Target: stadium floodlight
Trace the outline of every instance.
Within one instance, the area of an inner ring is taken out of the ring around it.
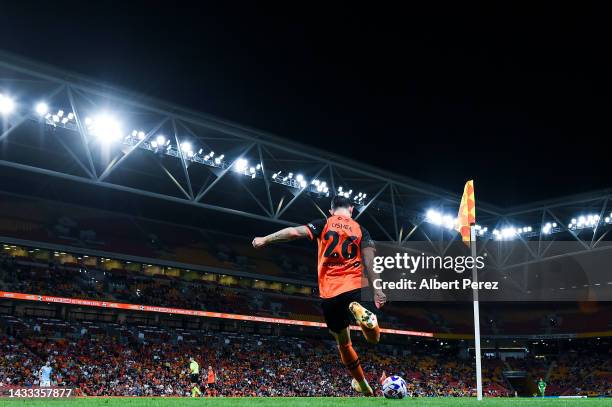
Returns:
[[[307,186],[307,182],[305,180],[301,180],[303,181],[300,181],[300,186],[301,188],[305,188]]]
[[[187,142],[182,142],[180,145],[180,147],[181,151],[188,154],[189,152],[193,151],[191,143]]]
[[[248,165],[248,160],[244,159],[245,158],[241,158],[237,160],[234,167],[236,171],[240,172],[244,172],[247,169]]]
[[[179,146],[181,150],[182,153],[188,157],[186,158],[193,158],[193,157],[195,154],[192,147],[191,143],[186,141],[187,142],[182,142]]]
[[[259,170],[263,167],[262,166],[260,162],[258,165],[257,163],[256,169]]]
[[[0,95],[0,114],[7,115],[13,112],[13,111],[15,107],[15,103],[13,99],[8,96],[1,94]]]
[[[199,155],[201,155],[203,151],[202,147],[198,152]]]
[[[568,226],[569,229],[573,229],[596,228],[599,223],[601,219],[600,214],[590,214],[586,215],[582,215],[577,218],[579,219],[573,219]]]
[[[120,140],[122,136],[121,124],[113,116],[106,114],[102,114],[93,119],[88,129],[90,133],[94,135],[101,143],[111,143]],[[58,111],[57,118],[62,117],[58,114],[63,111]]]
[[[40,116],[44,116],[49,112],[49,108],[47,104],[44,102],[40,102],[36,104],[35,109],[36,113]]]
[[[296,181],[300,183],[304,180],[304,176],[301,174],[297,174],[296,177]]]
[[[426,213],[426,221],[433,224],[437,225],[441,225],[442,223],[442,215],[437,211],[433,209],[429,209]]]
[[[518,233],[517,229],[514,227],[511,226],[509,227],[502,228],[501,233],[502,238],[507,239],[511,239],[515,237]]]
[[[156,136],[155,140],[151,142],[151,146],[156,149],[163,147],[166,143],[168,141],[165,136],[160,134]]]

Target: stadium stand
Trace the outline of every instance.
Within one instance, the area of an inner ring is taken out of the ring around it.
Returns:
[[[70,323],[57,319],[2,316],[0,325],[6,333],[1,336],[0,381],[5,390],[11,386],[36,386],[35,372],[46,360],[51,360],[55,370],[53,378],[57,385],[78,388],[86,395],[162,396],[183,395],[188,392],[187,369],[189,356],[195,356],[202,366],[213,366],[219,379],[215,386],[206,390],[211,395],[235,396],[350,395],[349,379],[335,356],[335,347],[331,341],[291,337],[279,337],[178,330],[160,327],[98,323]],[[431,341],[410,346],[399,355],[397,347],[383,346],[375,351],[363,343],[361,351],[363,364],[373,384],[385,372],[393,372],[407,378],[411,395],[420,397],[435,396],[463,396],[473,394],[473,364],[455,356],[456,348],[438,348],[439,342]],[[549,378],[548,395],[585,394],[592,396],[611,395],[610,383],[604,379],[612,373],[612,355],[600,352],[601,346],[591,345],[592,341],[582,341],[546,363],[555,367]],[[489,396],[510,396],[512,388],[504,379],[505,362],[496,358],[486,358],[484,362],[485,394]],[[538,372],[540,367],[533,359],[520,360],[520,369]],[[317,383],[309,383],[309,377],[318,377]]]
[[[188,391],[187,362],[189,355],[197,355],[202,366],[213,365],[218,371],[219,383],[206,391],[211,395],[350,395],[348,379],[338,361],[333,344],[317,335],[294,331],[299,337],[262,335],[252,328],[244,327],[228,331],[227,326],[172,324],[171,319],[140,322],[135,318],[103,315],[94,310],[83,318],[63,315],[59,305],[44,310],[13,303],[2,309],[0,323],[3,354],[0,367],[2,387],[36,385],[35,372],[45,360],[53,360],[57,385],[74,386],[86,395],[183,395]],[[200,279],[182,270],[122,262],[106,258],[97,259],[59,252],[5,245],[0,261],[0,289],[9,291],[185,308],[320,321],[319,305],[312,288],[302,292],[296,287],[290,295],[282,291],[286,285],[258,285],[256,280],[214,278]],[[489,397],[514,395],[512,384],[504,377],[507,371],[524,371],[526,380],[547,376],[549,395],[583,394],[593,396],[610,394],[611,355],[581,340],[582,345],[538,359],[527,353],[518,358],[488,357],[483,364],[484,390]],[[431,340],[400,347],[389,344],[374,352],[364,343],[360,343],[363,362],[373,383],[384,372],[404,375],[408,380],[412,396],[471,395],[474,390],[474,367],[458,356],[466,342]],[[422,328],[445,333],[455,333],[462,325],[453,323],[469,316],[455,306],[425,306],[392,306],[381,315],[396,327]],[[533,306],[511,307],[505,312],[485,313],[490,334],[513,326],[512,320],[521,321],[520,325],[541,329],[541,316],[529,318],[534,312]],[[568,307],[554,310],[555,321],[568,329],[578,327],[577,308],[571,313]],[[603,306],[586,314],[593,323],[610,309]],[[302,384],[314,373],[320,378],[316,386]],[[549,318],[554,311],[541,305],[541,315]]]
[[[322,322],[320,303],[313,288],[278,282],[205,273],[104,258],[84,257],[80,255],[4,245],[4,260],[0,260],[0,287],[3,291],[109,301],[207,311],[222,312]],[[560,304],[522,304],[506,304],[501,313],[499,307],[483,304],[482,332],[486,334],[512,334],[516,335],[540,333],[555,334],[584,332],[587,327],[591,331],[606,331],[610,329],[608,316],[612,305],[603,303],[584,309],[574,303]],[[391,328],[455,334],[470,333],[469,319],[471,315],[469,304],[420,304],[390,303],[382,314],[382,323]]]

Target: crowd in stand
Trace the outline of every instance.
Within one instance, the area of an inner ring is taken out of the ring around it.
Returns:
[[[555,364],[551,373],[551,379],[557,389],[564,395],[585,395],[589,396],[598,395],[604,395],[612,397],[612,350],[608,349],[607,354],[601,352],[587,347],[579,347],[568,352],[564,352],[556,359]]]
[[[350,386],[350,377],[339,360],[336,347],[331,341],[319,341],[294,338],[276,338],[248,336],[206,335],[200,343],[176,342],[147,343],[135,337],[118,339],[103,334],[72,339],[50,339],[33,336],[20,338],[0,336],[0,383],[4,386],[38,386],[37,369],[49,360],[53,369],[52,379],[54,384],[76,389],[84,395],[159,396],[189,395],[188,365],[191,355],[204,367],[212,366],[216,374],[216,384],[208,386],[203,376],[202,388],[206,395],[217,396],[343,396],[356,395]],[[398,356],[380,349],[361,348],[360,352],[362,364],[370,382],[379,389],[378,380],[384,372],[405,376],[408,382],[410,394],[414,396],[462,396],[473,394],[473,370],[471,365],[441,354],[436,357],[408,355]],[[507,395],[506,389],[499,386],[487,386],[486,391],[491,395]]]
[[[199,280],[190,281],[162,276],[151,277],[136,273],[127,273],[119,271],[103,271],[84,268],[62,267],[52,264],[48,266],[31,266],[20,264],[14,264],[9,271],[6,267],[0,267],[0,290],[87,299],[101,300],[221,312],[255,314],[265,316],[288,316],[292,311],[300,314],[309,313],[314,315],[319,314],[315,299],[301,297],[303,301],[290,303],[299,306],[290,308],[284,303],[283,299],[275,298],[273,294],[262,290],[251,289],[247,292],[239,287],[229,287],[218,283]]]
[[[0,263],[0,290],[17,292],[129,303],[189,309],[316,321],[323,321],[318,297],[314,293],[286,294],[281,291],[249,286],[247,280],[238,280],[233,284],[197,279],[190,280],[166,275],[146,275],[142,273],[117,269],[107,270],[55,264],[32,264],[7,257],[11,264]],[[469,318],[469,310],[465,307],[454,307],[445,312],[443,307],[433,310],[428,307],[404,307],[402,303],[390,303],[384,308],[382,318],[387,327],[423,331],[470,332],[463,322]],[[518,318],[531,317],[530,322],[537,321],[537,313],[519,314]],[[601,327],[593,325],[593,329],[605,330],[605,319],[599,318]],[[485,324],[483,328],[485,334],[491,331]],[[605,308],[600,311],[605,314]]]
[[[47,361],[51,361],[53,385],[76,389],[78,393],[91,396],[189,396],[189,358],[194,357],[205,373],[207,365],[213,367],[216,379],[214,384],[206,384],[206,374],[202,375],[201,387],[205,396],[344,396],[357,395],[350,387],[350,377],[340,362],[333,342],[312,339],[233,334],[203,333],[199,340],[147,341],[135,335],[113,337],[106,333],[87,334],[51,339],[33,332],[27,335],[9,336],[0,334],[0,392],[12,386],[38,386],[37,370]],[[380,393],[379,378],[384,375],[397,374],[406,378],[410,395],[414,397],[448,396],[455,397],[474,395],[474,365],[449,351],[421,352],[398,354],[398,349],[383,345],[375,348],[365,345],[358,345],[361,361],[368,379]],[[585,352],[562,353],[549,382],[548,395],[581,394],[592,396],[612,395],[608,376],[599,376],[603,372],[611,373],[610,355]],[[498,359],[483,359],[484,392],[486,396],[512,396],[502,374],[504,363]]]
[[[219,382],[205,390],[207,394],[225,396],[277,396],[352,395],[349,377],[339,360],[333,343],[288,339],[271,339],[237,336],[226,342],[226,337],[209,334],[203,342],[177,341],[158,343],[144,341],[135,334],[117,339],[108,333],[50,340],[39,328],[27,335],[11,333],[0,337],[0,382],[2,386],[38,386],[36,372],[46,360],[51,360],[54,371],[53,379],[56,384],[76,388],[86,395],[185,395],[189,389],[187,362],[190,356],[195,356],[202,366],[213,365]],[[319,315],[317,300],[306,296],[289,297],[261,290],[225,286],[217,282],[195,281],[114,271],[93,270],[65,267],[56,264],[42,265],[25,265],[5,255],[0,261],[0,289],[11,291],[215,311],[285,317],[291,313]],[[398,355],[390,350],[381,352],[380,347],[374,352],[367,348],[358,350],[370,383],[376,383],[383,372],[401,375],[407,379],[409,393],[414,396],[462,396],[474,394],[474,367],[453,355],[441,353],[431,355],[415,354]],[[574,352],[567,352],[555,359],[556,366],[552,369],[547,394],[612,395],[610,354],[580,348]],[[485,394],[492,396],[509,396],[508,387],[503,378],[504,363],[497,359],[484,361]],[[550,362],[528,358],[509,362],[513,368],[528,371],[534,377],[545,376]]]

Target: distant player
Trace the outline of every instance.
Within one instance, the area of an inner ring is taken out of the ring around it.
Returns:
[[[347,197],[337,196],[331,201],[330,218],[315,220],[307,225],[286,228],[264,237],[255,237],[252,243],[256,249],[275,243],[305,238],[312,240],[318,239],[318,278],[320,295],[323,300],[322,304],[325,321],[338,346],[341,359],[353,378],[353,387],[367,396],[373,395],[372,389],[365,378],[358,356],[352,346],[349,327],[352,317],[358,322],[367,341],[376,344],[380,338],[380,329],[375,315],[359,304],[363,270],[365,270],[370,282],[375,278],[372,266],[375,252],[374,244],[367,230],[352,219],[353,205]],[[374,300],[377,308],[382,307],[386,301],[383,291],[374,289]]]
[[[194,397],[201,396],[202,393],[199,387],[199,381],[200,377],[199,372],[199,365],[192,356],[189,359],[190,363],[189,368],[190,372],[191,390],[191,396]]]
[[[542,377],[541,376],[538,382],[538,387],[541,397],[544,397],[545,395],[546,383]]]
[[[51,378],[52,368],[50,365],[50,361],[47,361],[45,365],[40,368],[39,373],[39,377],[40,387],[50,387],[51,385]]]
[[[208,366],[207,375],[207,381],[206,383],[207,391],[209,395],[213,395],[213,393],[216,393],[216,384],[215,386],[216,380],[216,376],[212,366]]]
[[[211,387],[213,387],[216,381],[216,376],[212,368],[212,366],[208,366],[207,377],[207,385]]]

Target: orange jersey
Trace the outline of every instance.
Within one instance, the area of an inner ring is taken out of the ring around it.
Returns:
[[[348,291],[362,288],[362,272],[363,268],[362,249],[374,245],[366,229],[362,227],[354,220],[349,217],[341,216],[332,216],[327,219],[323,219],[311,222],[306,225],[311,240],[317,239],[318,245],[318,276],[319,290],[321,298],[331,298]]]
[[[211,370],[208,371],[207,379],[207,383],[210,384],[214,384],[216,379],[215,377],[215,373]]]

